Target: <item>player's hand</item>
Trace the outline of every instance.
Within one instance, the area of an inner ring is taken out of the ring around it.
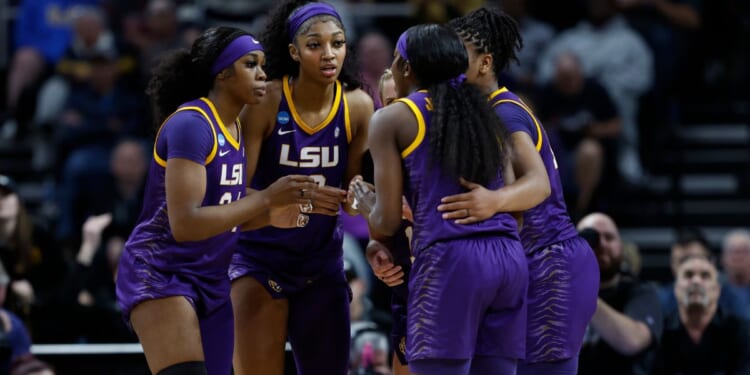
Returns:
[[[397,286],[404,283],[404,273],[401,266],[394,265],[392,256],[389,250],[380,241],[371,240],[366,249],[366,257],[375,275],[388,286],[391,287]]]
[[[362,180],[353,181],[352,189],[354,196],[352,207],[356,209],[360,214],[367,218],[370,214],[376,202],[376,196],[374,186]]]
[[[308,210],[311,213],[333,216],[338,215],[341,204],[346,203],[347,199],[347,191],[334,187],[323,185],[316,190],[311,192],[310,205],[301,205],[303,213]]]
[[[317,190],[319,186],[312,177],[303,175],[288,175],[278,179],[265,189],[260,192],[265,195],[266,203],[271,207],[280,207],[292,204],[309,204],[312,197],[312,193]]]
[[[300,205],[295,204],[277,207],[272,207],[269,212],[270,218],[270,225],[279,228],[293,228],[304,227],[310,219],[300,211]]]
[[[449,220],[454,220],[458,224],[469,224],[479,222],[487,219],[493,216],[496,212],[492,209],[492,205],[488,203],[496,199],[496,192],[488,190],[481,185],[471,182],[461,178],[460,183],[470,191],[465,193],[448,196],[441,199],[441,203],[438,207],[438,211],[443,212],[442,219]]]

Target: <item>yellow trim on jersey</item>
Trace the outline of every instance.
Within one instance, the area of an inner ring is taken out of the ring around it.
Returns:
[[[217,111],[214,105],[208,98],[203,97],[199,99],[207,104],[218,123],[218,125],[225,137],[229,142],[235,149],[235,150],[239,150],[240,146],[239,141],[233,137],[226,127],[223,122],[219,116]],[[238,129],[238,137],[240,137],[239,128]]]
[[[402,102],[408,106],[411,110],[415,116],[417,121],[418,129],[417,135],[410,145],[401,152],[401,157],[405,158],[411,154],[422,142],[425,136],[426,131],[426,127],[425,122],[423,116],[421,112],[417,106],[411,99],[405,98],[401,98],[396,100],[398,102]]]
[[[502,87],[492,93],[489,98],[490,101],[494,99],[497,96],[503,93],[508,92],[508,90],[506,87]]]
[[[347,99],[345,94],[343,94],[344,113],[345,121],[345,127],[347,138],[347,142],[351,144],[352,136],[352,131],[351,127],[350,116]]]
[[[535,146],[538,153],[542,147],[543,136],[542,129],[540,124],[529,108],[522,102],[510,99],[504,99],[500,100],[493,104],[493,108],[494,107],[502,103],[512,103],[517,105],[527,112],[534,122],[535,124],[538,135],[538,139]]]
[[[292,90],[289,84],[289,77],[284,75],[283,82],[283,92],[287,102],[290,112],[298,127],[308,134],[311,135],[323,129],[333,120],[337,113],[343,94],[341,83],[337,80],[336,83],[334,102],[326,118],[316,126],[310,126],[302,120],[301,116],[298,114],[292,98]]]
[[[202,114],[207,121],[213,134],[213,147],[204,164],[207,165],[212,162],[215,157],[218,148],[217,135],[210,118],[202,108],[195,106],[186,106],[178,109],[165,119],[160,126],[154,142],[153,153],[154,159],[157,164],[163,167],[167,167],[167,161],[159,156],[157,152],[156,145],[157,145],[159,136],[164,125],[168,120],[178,112],[189,110],[193,110]]]

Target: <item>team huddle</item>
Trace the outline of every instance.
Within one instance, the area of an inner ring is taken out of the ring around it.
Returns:
[[[125,318],[140,339],[151,373],[162,375],[284,374],[285,342],[290,342],[298,374],[347,375],[350,343],[349,290],[344,271],[340,214],[361,215],[368,221],[371,239],[366,255],[375,275],[393,289],[393,360],[395,374],[575,374],[585,329],[596,308],[599,272],[594,252],[577,232],[567,213],[555,159],[542,125],[524,102],[498,82],[498,75],[514,60],[521,42],[516,23],[504,13],[482,8],[444,25],[428,24],[409,27],[398,39],[391,68],[381,80],[379,97],[385,106],[374,112],[373,101],[363,89],[347,51],[346,31],[337,10],[327,3],[289,0],[277,7],[260,39],[232,27],[215,27],[204,32],[189,50],[174,51],[157,67],[148,89],[160,120],[141,215],[126,245],[118,269],[117,294]],[[370,151],[374,173],[372,181],[362,179],[363,156]]]

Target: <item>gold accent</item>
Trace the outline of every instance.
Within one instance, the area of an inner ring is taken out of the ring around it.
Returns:
[[[278,283],[273,280],[269,279],[268,280],[268,284],[271,288],[273,290],[278,293],[281,293],[283,289],[282,288]]]
[[[344,106],[345,127],[347,139],[347,142],[350,143],[352,139],[352,132],[351,128],[350,115],[349,111],[348,104],[345,93],[343,95],[342,93]]]
[[[157,164],[163,167],[166,167],[167,161],[159,156],[156,149],[158,138],[165,123],[178,112],[189,110],[191,110],[201,113],[207,121],[211,129],[213,136],[213,141],[214,139],[212,150],[206,159],[205,164],[203,165],[208,165],[214,158],[218,150],[217,135],[212,122],[210,118],[202,108],[195,106],[187,106],[179,108],[164,120],[160,126],[154,142],[153,153],[154,159]]]
[[[417,106],[411,99],[406,98],[402,98],[395,101],[402,102],[408,106],[411,110],[415,116],[417,121],[418,126],[418,130],[417,134],[415,138],[409,146],[401,152],[401,157],[405,158],[411,154],[422,142],[424,138],[426,131],[426,127],[425,122],[423,116],[421,112]]]
[[[208,98],[202,97],[201,100],[207,104],[218,123],[218,125],[225,137],[229,142],[235,149],[235,150],[239,150],[240,146],[240,141],[234,138],[225,126],[223,122],[219,116],[217,110],[213,104]],[[237,125],[238,137],[241,137],[239,125]]]
[[[538,152],[541,150],[542,146],[543,135],[541,126],[536,117],[528,107],[526,104],[521,101],[518,101],[510,99],[504,99],[500,100],[493,104],[493,108],[494,107],[502,103],[511,103],[516,105],[520,107],[530,115],[535,124],[538,135],[538,139],[535,146]],[[503,87],[502,89],[495,92],[490,98],[491,100],[500,93],[509,91]],[[505,89],[505,91],[501,90]]]
[[[336,81],[335,95],[333,104],[326,118],[316,126],[309,126],[301,117],[297,112],[292,96],[292,89],[289,83],[289,76],[284,76],[283,80],[283,92],[287,102],[290,112],[298,127],[308,134],[311,135],[320,131],[332,122],[338,112],[338,108],[340,104],[343,93],[342,87],[340,82]]]

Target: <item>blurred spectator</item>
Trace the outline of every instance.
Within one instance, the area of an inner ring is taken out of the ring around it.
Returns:
[[[74,15],[72,22],[74,32],[71,42],[67,47],[64,54],[55,67],[55,75],[46,81],[40,91],[34,120],[36,124],[53,124],[58,118],[66,102],[71,86],[84,86],[89,84],[93,71],[92,61],[101,56],[109,56],[116,59],[120,74],[129,74],[135,72],[135,60],[117,40],[114,33],[108,28],[105,14],[101,9],[93,7],[82,7]]]
[[[598,241],[592,240],[600,269],[600,288],[597,308],[587,330],[579,358],[579,374],[645,374],[650,365],[648,359],[658,345],[658,341],[662,332],[662,315],[656,290],[649,284],[642,283],[621,273],[622,251],[622,244],[617,226],[609,216],[601,213],[593,213],[584,217],[577,225],[579,231],[588,231],[596,234]]]
[[[697,228],[686,228],[678,231],[676,242],[671,246],[670,261],[670,267],[673,275],[676,280],[678,279],[678,268],[685,258],[699,256],[713,260],[713,256],[708,243],[702,232]],[[725,312],[750,320],[750,303],[745,295],[739,289],[718,278],[721,285],[721,293],[718,299],[718,303]],[[678,301],[674,292],[674,282],[662,287],[659,292],[662,309],[665,315],[678,310]]]
[[[674,293],[679,301],[679,309],[667,315],[660,347],[657,353],[653,374],[686,375],[721,374],[750,374],[750,334],[747,321],[725,312],[717,301],[721,291],[717,270],[714,264],[702,255],[682,258],[677,267],[677,281],[674,287]]]
[[[387,38],[381,32],[371,31],[362,36],[357,47],[357,55],[363,80],[366,90],[373,100],[376,109],[383,107],[378,90],[380,79],[386,69],[390,67],[393,56],[393,48]]]
[[[8,374],[12,363],[21,356],[30,352],[31,341],[25,326],[19,317],[6,309],[0,308],[0,373],[4,374]],[[0,306],[4,305],[7,288],[11,280],[2,262],[0,262]]]
[[[180,38],[176,4],[170,0],[150,0],[141,19],[128,19],[124,26],[125,39],[130,44],[136,47],[141,52],[139,65],[142,69],[141,73],[143,82],[146,82],[152,70],[156,65],[161,54],[168,50],[185,46]]]
[[[357,243],[351,236],[345,235],[344,252],[344,269],[351,293],[350,310],[350,318],[352,322],[369,321],[372,304],[368,298],[370,282],[369,278],[370,272],[362,250]]]
[[[104,188],[101,177],[106,175],[109,169],[110,150],[120,138],[128,136],[142,136],[146,131],[144,119],[145,98],[132,90],[119,80],[120,74],[117,63],[116,55],[112,54],[95,57],[91,62],[92,71],[88,84],[74,87],[71,92],[57,131],[60,180],[58,192],[58,206],[62,217],[57,233],[59,238],[65,240],[74,239],[75,229],[80,224],[66,220],[66,216],[75,214],[74,207],[82,196],[78,195],[81,190],[83,181],[92,182],[91,189]]]
[[[23,354],[15,360],[12,365],[10,375],[55,375],[54,371],[50,365],[38,359],[31,353]]]
[[[636,185],[644,183],[645,175],[640,161],[638,141],[638,126],[637,121],[639,97],[651,87],[653,78],[652,53],[640,36],[629,27],[625,19],[618,13],[613,0],[589,0],[589,17],[574,28],[561,33],[551,44],[540,59],[538,77],[542,84],[554,79],[556,59],[561,53],[572,52],[579,57],[581,65],[586,76],[596,78],[607,90],[618,110],[622,123],[622,136],[620,140],[618,162],[619,170],[626,181]]]
[[[574,216],[579,217],[589,208],[596,190],[600,183],[603,171],[612,169],[604,167],[606,162],[616,156],[611,152],[621,131],[621,120],[617,111],[607,92],[594,77],[586,79],[578,57],[574,53],[562,52],[556,57],[555,72],[553,81],[544,86],[537,101],[537,109],[550,137],[554,140],[553,147],[566,193],[575,197],[572,205]]]
[[[20,124],[26,124],[34,111],[21,107],[25,102],[33,103],[37,89],[54,64],[59,60],[68,44],[71,37],[70,21],[77,7],[83,5],[97,5],[100,0],[35,0],[20,2],[14,30],[14,50],[8,73],[5,108],[7,113],[3,123],[0,123],[0,139],[12,139],[16,134]],[[21,100],[27,96],[31,100]]]
[[[517,85],[518,90],[513,90],[525,93],[530,92],[535,82],[534,77],[537,71],[537,65],[541,55],[555,36],[555,30],[549,25],[531,16],[527,11],[527,0],[504,0],[498,2],[502,3],[502,7],[505,12],[513,17],[518,23],[520,32],[523,42],[523,46],[518,54],[518,64],[510,64],[508,72]]]
[[[385,334],[379,331],[370,329],[363,329],[353,335],[352,340],[351,367],[350,375],[391,375],[389,342]]]
[[[679,65],[687,56],[690,37],[701,25],[701,16],[702,0],[616,0],[619,7],[623,9],[629,23],[646,40],[654,54],[654,86],[658,93],[665,94],[664,90],[668,87],[681,69]]]
[[[10,292],[8,296],[3,295],[4,306],[22,317],[27,318],[33,303],[43,304],[50,296],[62,276],[60,267],[63,263],[60,254],[50,248],[41,226],[35,226],[22,201],[16,191],[16,184],[8,177],[0,174],[0,260],[5,266],[10,277]]]
[[[482,0],[409,0],[414,6],[416,18],[416,23],[437,23],[442,24],[453,18],[463,15],[482,6],[484,1]]]
[[[727,233],[723,239],[722,250],[722,265],[727,275],[730,284],[740,287],[750,289],[750,231],[743,229],[736,229]]]

